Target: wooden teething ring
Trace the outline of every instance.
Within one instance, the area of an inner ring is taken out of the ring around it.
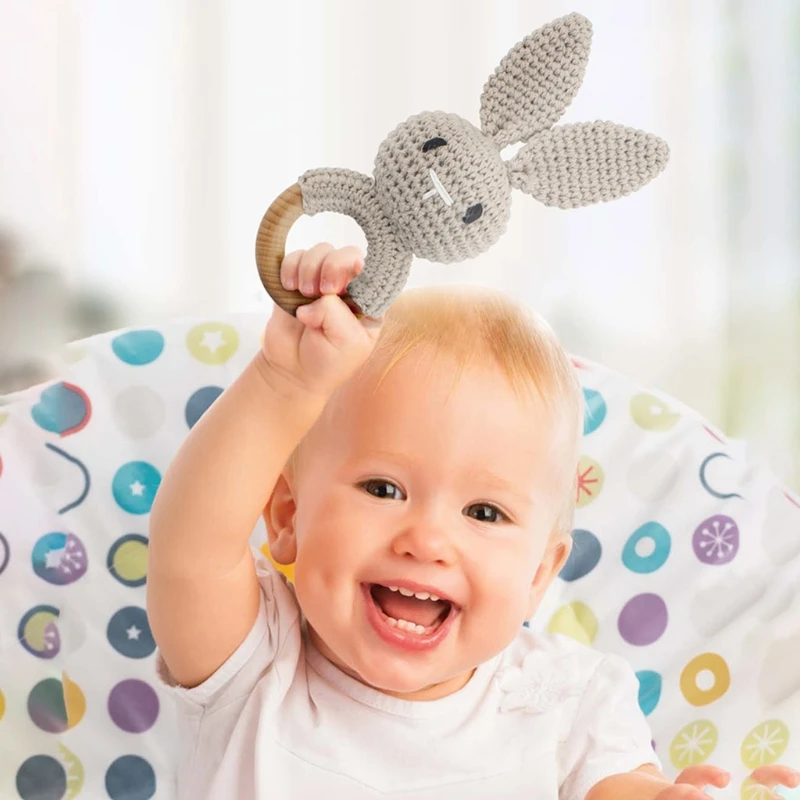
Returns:
[[[318,298],[305,296],[298,290],[288,290],[281,284],[280,271],[285,252],[286,239],[291,228],[298,218],[304,214],[302,192],[299,184],[295,183],[280,194],[269,207],[263,217],[258,230],[256,242],[256,262],[262,284],[275,303],[288,313],[295,315],[298,307],[312,302]],[[351,309],[357,318],[365,316],[346,292],[340,295],[342,299]]]

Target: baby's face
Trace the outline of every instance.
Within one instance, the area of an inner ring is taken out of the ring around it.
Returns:
[[[568,542],[550,537],[562,497],[556,498],[555,464],[560,466],[555,423],[533,403],[521,404],[499,369],[481,367],[466,371],[453,390],[449,372],[429,371],[430,358],[412,353],[395,365],[376,392],[374,376],[366,374],[346,384],[308,437],[293,489],[296,506],[289,550],[295,545],[295,589],[316,644],[328,658],[355,677],[383,691],[416,699],[432,699],[455,691],[467,681],[473,669],[503,649],[517,633],[568,554]],[[287,546],[286,537],[272,552]]]

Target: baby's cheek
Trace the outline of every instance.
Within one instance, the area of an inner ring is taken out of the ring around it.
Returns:
[[[505,581],[499,581],[486,585],[482,593],[477,610],[480,616],[480,623],[487,626],[486,631],[493,630],[493,636],[508,642],[517,634],[526,617],[529,593],[527,589],[530,585],[517,580],[509,579]]]

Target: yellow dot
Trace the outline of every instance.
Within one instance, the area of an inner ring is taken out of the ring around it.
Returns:
[[[67,768],[67,782],[68,790],[64,800],[72,800],[79,795],[84,785],[84,781],[85,777],[83,765],[76,755],[69,750],[61,743],[57,743],[58,750],[61,755],[63,763]]]
[[[589,607],[580,602],[574,602],[560,608],[553,616],[547,629],[552,633],[559,633],[570,637],[586,645],[591,645],[597,635],[598,627],[597,619]]]
[[[593,502],[603,489],[605,477],[603,469],[598,462],[586,456],[581,456],[579,463],[577,481],[577,489],[576,504],[577,508],[583,508]]]
[[[744,765],[749,769],[753,770],[759,767],[775,763],[787,749],[790,737],[789,729],[784,723],[778,720],[771,720],[758,724],[745,738],[741,747],[741,755]]]
[[[46,628],[57,619],[57,615],[50,611],[41,611],[32,616],[26,624],[23,633],[24,640],[33,649],[40,653],[45,653],[46,635]]]
[[[206,322],[194,327],[188,332],[186,341],[187,347],[192,356],[205,364],[214,365],[221,365],[228,361],[234,354],[238,348],[239,338],[237,330],[229,324],[218,322]]]
[[[709,758],[716,748],[719,740],[718,730],[714,724],[708,720],[700,720],[688,724],[676,735],[670,746],[670,758],[673,765],[679,770],[704,763]]]
[[[139,581],[146,577],[148,552],[146,544],[135,539],[121,544],[114,554],[113,564],[114,570],[118,577],[124,581],[133,582]]]
[[[666,432],[675,426],[680,418],[680,414],[674,411],[665,403],[652,395],[646,394],[639,394],[632,398],[630,406],[631,415],[635,423],[644,430],[656,432]]]
[[[742,800],[774,800],[777,796],[767,787],[762,784],[758,783],[752,778],[747,778],[744,782],[742,786],[741,796]]]
[[[729,690],[731,679],[730,672],[726,661],[716,653],[705,653],[692,660],[684,669],[680,678],[680,688],[686,700],[691,704],[698,707],[710,704],[722,697]],[[697,679],[700,673],[709,670],[713,676],[713,684],[707,689],[698,686]]]
[[[63,673],[62,680],[68,730],[79,724],[85,714],[86,708],[86,702],[84,694],[78,685],[69,679],[66,673]]]
[[[275,567],[280,572],[285,575],[290,582],[294,582],[294,564],[286,565],[278,564],[271,555],[268,542],[266,542],[260,547],[261,551]]]
[[[1,690],[0,693],[0,721],[3,717],[5,712],[6,705],[4,696]]]

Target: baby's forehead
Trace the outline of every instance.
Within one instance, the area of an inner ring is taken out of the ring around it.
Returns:
[[[522,457],[537,458],[550,449],[549,441],[556,426],[544,415],[541,404],[529,398],[516,398],[507,388],[502,392],[494,382],[471,387],[462,381],[448,382],[434,390],[424,381],[377,386],[372,382],[366,383],[357,390],[342,390],[332,401],[320,431],[329,442],[334,442],[343,456],[359,457],[372,451],[395,452],[422,450],[431,453],[438,449],[451,455],[463,454],[463,459],[474,459],[484,455],[518,454]]]

